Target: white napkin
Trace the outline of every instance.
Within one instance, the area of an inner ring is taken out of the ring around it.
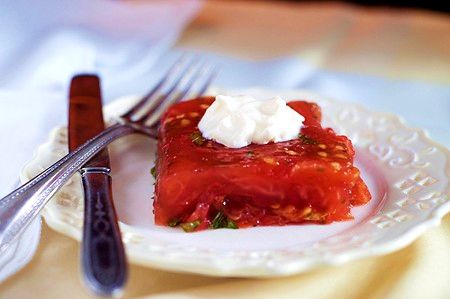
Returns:
[[[123,84],[146,72],[175,39],[180,31],[199,8],[199,2],[187,0],[155,1],[67,0],[41,0],[37,6],[26,0],[6,0],[0,2],[0,40],[2,45],[0,49],[0,87],[19,88],[47,88],[55,90],[67,86],[70,78],[76,72],[99,72],[109,85]]]
[[[28,161],[39,144],[45,142],[50,131],[55,126],[66,123],[67,111],[67,89],[72,75],[81,72],[95,72],[100,74],[103,80],[103,89],[112,93],[110,98],[120,93],[126,93],[135,81],[145,79],[153,65],[159,58],[173,44],[180,32],[198,11],[201,2],[188,0],[168,1],[40,0],[39,4],[24,0],[6,0],[0,2],[0,162],[2,168],[0,175],[0,198],[10,192],[15,187],[21,167]],[[23,237],[20,242],[0,258],[0,282],[28,262],[34,254],[40,231],[40,222],[36,221]]]

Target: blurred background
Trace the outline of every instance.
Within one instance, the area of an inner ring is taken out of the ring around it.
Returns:
[[[440,11],[444,11],[448,12],[450,9],[448,3],[445,3],[445,1],[438,1],[434,0],[426,1],[415,0],[417,1],[405,0],[384,1],[374,0],[368,0],[364,1],[339,1],[342,2],[346,2],[354,4],[357,4],[365,6],[375,6],[396,7],[400,7],[419,8]],[[311,2],[313,1],[291,0],[293,2]],[[329,1],[321,1],[324,2],[331,2]],[[319,2],[318,0],[314,2]]]

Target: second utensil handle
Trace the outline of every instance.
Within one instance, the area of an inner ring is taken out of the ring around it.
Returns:
[[[92,290],[99,295],[108,296],[115,295],[121,292],[126,281],[127,276],[126,259],[116,215],[112,200],[111,179],[108,168],[85,168],[81,170],[82,176],[82,181],[84,186],[85,206],[84,230],[82,244],[82,264],[85,281]]]

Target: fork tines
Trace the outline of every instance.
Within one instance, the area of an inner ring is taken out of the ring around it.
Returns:
[[[121,117],[136,123],[140,123],[149,126],[156,125],[162,113],[171,105],[188,97],[197,97],[204,94],[216,74],[216,70],[207,63],[196,58],[183,55],[172,66],[166,74],[155,86],[150,92],[146,95],[133,107]]]

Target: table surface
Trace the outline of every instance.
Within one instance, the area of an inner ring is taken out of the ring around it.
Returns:
[[[450,24],[447,16],[435,13],[410,10],[363,9],[341,4],[301,4],[210,1],[206,3],[200,14],[185,31],[178,43],[178,47],[211,51],[251,60],[265,59],[295,54],[326,69],[443,84],[450,84],[450,54]],[[382,257],[367,258],[338,267],[326,267],[311,272],[290,277],[273,279],[239,279],[206,277],[195,275],[173,273],[131,265],[129,282],[124,298],[151,297],[171,298],[222,297],[246,298],[250,294],[258,298],[316,298],[336,298],[340,295],[349,298],[426,298],[450,298],[450,289],[445,279],[450,277],[450,257],[448,253],[450,246],[450,216],[446,215],[441,226],[430,230],[407,248]],[[29,265],[0,285],[0,298],[91,298],[82,285],[79,267],[79,243],[52,230],[44,222],[41,240],[37,253]]]

